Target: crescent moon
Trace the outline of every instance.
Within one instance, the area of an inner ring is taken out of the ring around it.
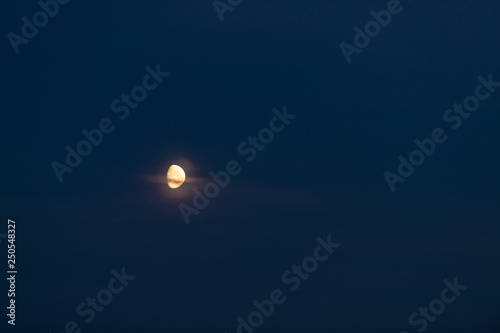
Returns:
[[[185,179],[185,173],[183,169],[179,166],[177,165],[172,165],[168,170],[167,175],[167,179],[169,187],[174,189],[179,187],[184,183]]]

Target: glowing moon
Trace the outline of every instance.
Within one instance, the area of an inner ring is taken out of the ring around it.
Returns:
[[[167,178],[168,184],[170,188],[177,188],[181,186],[184,183],[185,179],[185,173],[183,169],[179,166],[177,165],[172,165],[168,170],[167,174]]]

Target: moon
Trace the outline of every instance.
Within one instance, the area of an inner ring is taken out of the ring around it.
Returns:
[[[180,166],[176,165],[171,165],[167,173],[167,179],[169,187],[173,189],[180,187],[184,182],[185,180],[185,173],[183,169]]]

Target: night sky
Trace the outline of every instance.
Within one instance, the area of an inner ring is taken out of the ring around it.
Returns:
[[[1,191],[0,240],[2,273],[7,279],[8,219],[15,221],[15,326],[8,323],[9,281],[1,283],[1,332],[104,333],[146,332],[261,333],[269,332],[346,333],[500,333],[500,130],[500,2],[491,0],[435,1],[420,0],[344,1],[309,0],[131,1],[6,0],[1,4],[2,51]],[[186,171],[186,181],[178,190],[167,187],[166,172],[175,163]]]

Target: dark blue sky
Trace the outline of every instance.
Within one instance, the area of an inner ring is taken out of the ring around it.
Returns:
[[[252,302],[268,299],[274,289],[282,289],[287,299],[254,332],[338,332],[342,333],[415,332],[424,325],[411,326],[408,318],[442,294],[445,279],[469,286],[424,331],[491,333],[499,331],[500,192],[500,87],[495,90],[455,131],[442,117],[446,110],[475,92],[480,74],[500,82],[500,3],[496,1],[400,1],[404,9],[348,64],[339,46],[342,41],[354,45],[355,26],[362,28],[372,19],[370,12],[386,9],[388,1],[244,1],[220,20],[211,1],[70,1],[15,54],[7,34],[21,34],[24,15],[30,20],[40,8],[36,1],[8,1],[1,4],[3,101],[0,154],[2,158],[1,233],[7,233],[7,218],[16,220],[16,327],[10,326],[2,313],[1,332],[63,332],[67,322],[75,321],[83,332],[237,332],[237,317],[247,318],[256,309]],[[229,160],[237,160],[242,170],[187,226],[178,208],[179,202],[192,206],[193,188],[203,188],[211,171],[224,170]],[[429,138],[434,128],[442,128],[449,137],[392,193],[383,175],[387,170],[397,174],[399,154],[407,158],[416,147],[413,141]],[[103,118],[110,118],[115,129],[59,183],[51,163],[65,163],[66,145],[75,148],[84,137],[81,131],[96,129]],[[123,120],[109,108],[113,101],[142,83],[148,67],[158,66],[169,75]],[[327,238],[342,245],[292,292],[281,276],[314,253],[318,237]],[[123,267],[135,278],[89,323],[74,310],[89,297],[95,297]],[[249,163],[237,148],[249,136],[258,134],[283,107],[296,117]],[[175,192],[167,187],[163,178],[171,163],[185,167],[189,181]],[[9,303],[6,281],[2,286],[2,312]],[[7,240],[0,237],[2,252],[7,252]]]

